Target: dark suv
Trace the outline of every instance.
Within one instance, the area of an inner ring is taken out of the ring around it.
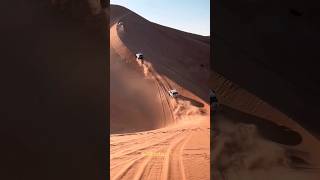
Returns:
[[[217,111],[218,105],[218,100],[216,96],[216,94],[214,90],[210,89],[210,111],[214,113]]]

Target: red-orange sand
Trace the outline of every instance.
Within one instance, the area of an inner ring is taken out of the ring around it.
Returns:
[[[209,38],[179,31],[152,23],[127,9],[119,6],[111,6],[110,29],[110,67],[111,75],[110,80],[111,90],[110,94],[111,102],[110,128],[111,132],[110,141],[110,165],[111,179],[146,180],[166,179],[179,180],[208,180],[210,176],[210,129],[207,81],[209,76],[209,61],[210,51]],[[177,99],[170,97],[167,91],[171,89],[175,89],[181,94]],[[135,59],[135,53],[140,52],[144,53],[145,59],[143,64]]]

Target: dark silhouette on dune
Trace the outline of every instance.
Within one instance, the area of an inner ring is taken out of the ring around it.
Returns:
[[[286,145],[291,145],[291,146],[300,144],[302,142],[302,138],[300,134],[299,133],[284,126],[280,126],[268,120],[257,117],[234,109],[223,105],[220,105],[219,109],[219,113],[223,113],[224,115],[225,116],[231,119],[230,121],[237,123],[254,124],[257,128],[261,136],[271,141]],[[214,123],[219,123],[219,122],[218,118]]]

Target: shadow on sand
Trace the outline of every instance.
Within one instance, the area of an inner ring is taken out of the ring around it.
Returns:
[[[299,133],[284,126],[280,126],[275,123],[274,123],[269,120],[254,116],[237,110],[224,105],[220,105],[218,113],[222,114],[233,122],[238,123],[252,124],[256,125],[261,136],[267,139],[281,144],[294,146],[299,144],[302,142],[302,138],[300,134]]]
[[[202,108],[203,106],[204,108],[204,104],[200,102],[190,98],[186,97],[182,95],[179,95],[178,98],[185,101],[190,101],[191,103],[191,105]]]

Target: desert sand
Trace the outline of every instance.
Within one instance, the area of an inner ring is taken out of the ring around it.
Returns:
[[[211,153],[212,163],[211,167],[212,179],[225,180],[254,180],[258,179],[267,180],[282,180],[286,179],[295,180],[304,180],[302,179],[315,180],[320,179],[320,172],[319,167],[320,163],[320,143],[318,139],[299,122],[312,121],[308,119],[297,119],[293,118],[292,114],[286,114],[270,104],[275,100],[270,93],[264,93],[270,97],[263,99],[252,92],[260,88],[252,82],[250,91],[239,85],[234,81],[242,82],[249,78],[253,81],[274,82],[272,88],[265,88],[265,92],[270,89],[281,94],[291,94],[292,90],[283,88],[285,82],[280,82],[281,78],[276,76],[272,73],[258,66],[257,63],[250,62],[247,58],[239,56],[236,61],[237,67],[231,66],[231,58],[224,56],[229,60],[224,61],[220,60],[218,64],[224,64],[225,70],[220,66],[212,69],[221,71],[223,74],[218,73],[212,70],[210,77],[210,87],[215,90],[220,103],[219,110],[212,120],[214,129],[211,133],[212,149]],[[232,46],[225,42],[224,50],[228,55],[232,54]],[[297,98],[292,98],[282,102],[290,107],[290,101],[294,106]],[[239,69],[243,70],[254,71],[254,77],[241,73]],[[223,75],[228,73],[228,78]],[[229,73],[232,69],[234,73]],[[219,40],[218,36],[215,40]]]
[[[208,101],[208,92],[207,83],[209,75],[210,38],[184,32],[169,28],[150,22],[137,14],[123,7],[112,5],[110,16],[110,87],[111,106],[110,113],[110,172],[112,180],[121,179],[139,179],[206,180],[210,178],[210,115]],[[170,97],[167,91],[175,88],[180,94],[177,99]],[[142,52],[145,58],[143,63],[135,58],[136,52]]]
[[[220,7],[213,10],[214,15],[213,28],[214,26],[213,43],[214,50],[209,87],[215,90],[221,105],[217,114],[213,117],[214,127],[212,134],[212,179],[221,180],[225,179],[232,180],[279,180],[312,180],[320,179],[319,166],[320,159],[319,126],[318,116],[319,108],[319,82],[318,67],[314,65],[319,53],[313,49],[315,42],[319,41],[319,36],[313,28],[319,25],[310,20],[316,18],[313,14],[315,1],[306,3],[287,1],[220,1],[215,7]]]

